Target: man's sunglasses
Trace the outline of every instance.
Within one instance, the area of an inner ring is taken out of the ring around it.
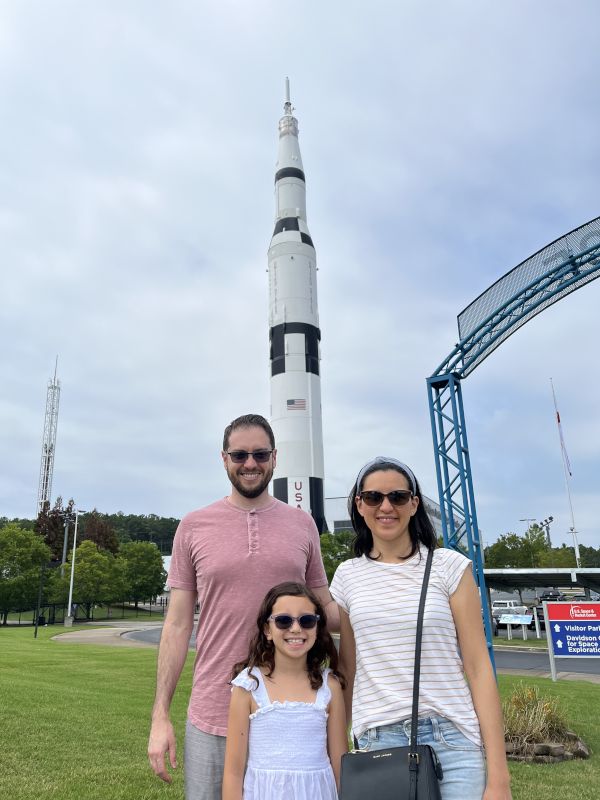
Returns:
[[[318,614],[304,614],[298,617],[296,617],[286,614],[278,614],[276,615],[272,615],[267,619],[273,621],[278,629],[283,630],[290,629],[295,621],[298,622],[299,626],[304,629],[311,629],[315,627],[320,617]]]
[[[233,463],[241,464],[246,462],[251,455],[255,462],[260,463],[264,463],[268,462],[274,450],[261,449],[254,451],[236,450],[227,452]]]
[[[379,491],[369,490],[359,492],[360,499],[368,506],[373,507],[380,506],[386,497],[392,506],[397,506],[405,505],[413,498],[413,493],[409,490],[395,490],[387,493],[383,493]]]

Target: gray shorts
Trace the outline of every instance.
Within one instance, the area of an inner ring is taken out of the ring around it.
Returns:
[[[193,726],[188,719],[186,726],[184,753],[185,796],[186,800],[221,800],[226,737],[206,733]]]

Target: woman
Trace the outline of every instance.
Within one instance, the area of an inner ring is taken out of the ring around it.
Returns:
[[[502,716],[497,688],[483,632],[480,597],[472,573],[470,560],[456,551],[436,547],[436,536],[424,507],[419,485],[410,467],[392,458],[376,457],[361,469],[349,498],[349,510],[356,535],[353,546],[356,557],[339,565],[330,588],[341,610],[340,668],[349,683],[345,692],[346,711],[361,749],[371,750],[409,744],[416,623],[418,605],[428,549],[434,551],[424,616],[420,681],[418,742],[432,745],[443,767],[444,777],[440,785],[443,800],[511,800],[510,781],[505,755]]]

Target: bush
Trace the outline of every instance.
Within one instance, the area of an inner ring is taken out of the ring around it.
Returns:
[[[549,741],[564,741],[567,737],[568,725],[565,713],[562,708],[558,698],[549,698],[541,696],[538,686],[527,686],[520,682],[515,688],[510,696],[503,703],[505,734],[505,740],[522,746]]]
[[[332,533],[324,532],[320,538],[320,545],[323,562],[326,572],[328,581],[330,584],[336,570],[340,563],[353,557],[352,547],[352,543],[355,537],[354,531],[350,530],[345,530]]]

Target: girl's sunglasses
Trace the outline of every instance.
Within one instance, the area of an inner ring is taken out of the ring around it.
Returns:
[[[397,506],[406,505],[414,495],[410,490],[395,490],[387,493],[383,493],[379,491],[371,490],[359,492],[360,499],[368,506],[373,507],[380,506],[386,497],[392,506]]]
[[[294,621],[298,622],[299,626],[304,629],[311,629],[315,627],[321,615],[313,614],[304,614],[298,617],[294,617],[287,614],[278,614],[268,617],[268,621],[272,620],[277,628],[281,630],[286,630],[292,627]]]

